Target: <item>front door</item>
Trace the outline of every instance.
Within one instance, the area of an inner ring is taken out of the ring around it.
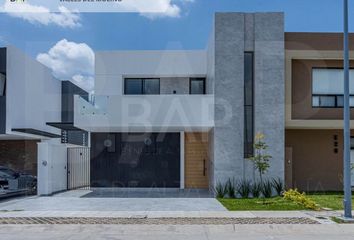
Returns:
[[[285,152],[285,185],[287,189],[293,188],[293,183],[292,178],[293,180],[292,161],[292,147],[286,147]]]
[[[208,141],[208,133],[185,133],[185,187],[188,188],[205,189],[209,188],[209,172]]]

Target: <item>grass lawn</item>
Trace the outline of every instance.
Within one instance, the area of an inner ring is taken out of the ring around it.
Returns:
[[[335,210],[342,210],[343,208],[343,193],[337,193],[334,192],[330,193],[313,193],[307,194],[308,197],[312,199],[323,208],[329,208]],[[354,207],[354,195],[352,198],[352,207]]]
[[[297,204],[291,201],[283,199],[282,197],[272,197],[274,198],[265,199],[265,202],[261,199],[218,199],[227,209],[231,211],[254,210],[306,210],[303,206]],[[306,195],[316,202],[320,207],[325,208],[329,208],[335,210],[343,210],[343,194],[336,192],[328,193],[311,193]],[[353,211],[354,209],[354,194],[352,200]]]
[[[265,199],[265,202],[261,199],[218,199],[223,205],[225,207],[229,210],[231,211],[254,210],[304,210],[305,208],[293,202],[286,200],[285,200],[281,197],[272,197],[274,198]]]

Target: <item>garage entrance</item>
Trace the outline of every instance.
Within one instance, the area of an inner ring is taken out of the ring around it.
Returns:
[[[137,188],[141,187],[145,188],[149,187],[162,188],[180,188],[180,133],[91,133],[91,187],[130,187]]]

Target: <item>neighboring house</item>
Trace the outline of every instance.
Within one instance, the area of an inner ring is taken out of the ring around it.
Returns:
[[[52,76],[51,70],[35,60],[27,56],[15,47],[10,46],[5,48],[0,48],[0,165],[6,166],[14,169],[18,171],[24,171],[37,176],[37,143],[41,141],[46,141],[52,139],[60,143],[60,138],[63,138],[63,142],[82,145],[87,143],[87,135],[85,141],[83,135],[88,134],[81,131],[67,131],[69,134],[62,134],[60,130],[48,125],[47,123],[68,121],[72,124],[73,94],[79,94],[88,100],[88,94],[70,82],[66,81],[60,81]]]
[[[286,142],[286,178],[289,186],[294,186],[304,190],[314,191],[333,190],[342,190],[343,166],[343,93],[344,84],[343,63],[343,35],[339,33],[285,33],[286,62],[286,74],[285,78],[286,88]],[[354,71],[353,68],[350,72],[350,104],[354,108]],[[350,56],[354,60],[354,35],[350,33]],[[350,119],[354,119],[354,110],[352,109]],[[354,63],[352,59],[349,66],[354,67]],[[352,174],[352,184],[354,187],[354,174]],[[354,138],[352,138],[352,149],[354,149]],[[352,151],[352,161],[354,161],[354,156]],[[354,120],[350,123],[353,127]]]

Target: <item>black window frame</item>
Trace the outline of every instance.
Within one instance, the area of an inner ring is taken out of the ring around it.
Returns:
[[[124,95],[160,95],[161,93],[161,82],[160,84],[161,79],[159,78],[124,78]],[[140,80],[142,81],[141,88],[141,94],[128,94],[127,91],[127,81],[129,81],[130,80]],[[158,94],[146,94],[145,91],[145,80],[158,80]]]
[[[318,67],[314,66],[312,67],[311,68],[311,108],[320,109],[337,109],[344,108],[344,106],[339,106],[338,103],[338,99],[339,97],[343,97],[344,99],[344,94],[314,94],[313,91],[313,70],[316,69],[331,69],[344,70],[344,68],[340,67]],[[314,106],[313,98],[316,97],[323,97],[334,97],[335,99],[335,105],[333,106]],[[354,97],[354,94],[350,94],[350,97]],[[354,68],[350,68],[350,70],[354,70]],[[354,106],[350,106],[350,108],[354,108]]]
[[[254,99],[255,71],[254,73],[255,57],[254,52],[250,51],[246,51],[245,53],[244,51],[244,140],[243,138],[244,144],[244,158],[249,158],[253,156],[254,156],[254,138],[255,132],[254,128],[255,124],[254,103]],[[246,71],[246,56],[247,54],[251,54],[252,60],[251,73],[251,91],[247,91],[246,87],[248,86],[246,82],[247,81],[246,76],[247,72]],[[247,99],[250,97],[246,94],[250,92],[251,94],[251,103],[247,103]],[[251,122],[251,126],[248,126],[248,117],[252,118]],[[251,137],[249,142],[249,140],[248,131],[249,133],[249,128],[251,128]],[[248,110],[251,110],[251,116],[248,116]]]
[[[205,95],[206,93],[206,78],[200,77],[198,78],[189,78],[189,94],[192,95]],[[203,93],[201,94],[192,93],[192,81],[202,81],[203,83]]]

